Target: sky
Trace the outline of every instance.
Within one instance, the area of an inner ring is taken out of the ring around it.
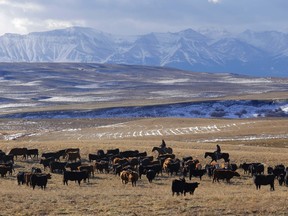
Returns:
[[[248,29],[257,31],[272,30],[288,32],[288,0],[47,0],[0,0],[0,35],[7,33],[12,33],[25,34],[32,32],[46,31],[74,26],[90,27],[106,33],[126,35],[136,35],[154,32],[175,32],[190,28],[197,30],[205,29],[224,30],[232,32],[240,32]]]

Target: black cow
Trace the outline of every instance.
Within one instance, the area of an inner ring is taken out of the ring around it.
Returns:
[[[55,172],[62,173],[67,169],[65,168],[67,164],[67,162],[52,161],[50,164],[50,170],[53,174]]]
[[[250,168],[250,172],[252,176],[256,174],[264,174],[264,165],[260,163],[254,163],[256,164],[251,164],[249,168]]]
[[[80,161],[76,161],[78,162],[70,162],[66,164],[66,168],[70,168],[71,171],[77,170],[80,165],[81,167],[82,162]]]
[[[171,186],[172,191],[172,195],[173,197],[176,192],[177,196],[184,193],[184,189],[185,185],[186,182],[184,178],[179,178],[181,179],[174,179],[172,182],[172,188]]]
[[[281,176],[279,175],[285,175],[286,174],[285,167],[283,164],[278,164],[280,165],[276,165],[273,170],[273,171],[272,175],[273,173],[277,179]]]
[[[192,176],[195,177],[199,177],[200,179],[201,180],[202,180],[202,176],[205,175],[206,171],[206,169],[190,169],[189,172],[189,178],[191,181]]]
[[[151,164],[151,163],[153,160],[153,156],[148,156],[144,157],[140,159],[140,163],[138,164],[146,166],[147,165]]]
[[[254,165],[261,164],[259,163],[248,163],[244,162],[246,163],[240,164],[239,168],[242,168],[244,170],[244,174],[249,173],[251,173],[251,166]]]
[[[32,174],[30,178],[31,186],[32,186],[34,190],[36,185],[41,187],[41,189],[45,189],[47,185],[48,179],[51,179],[51,175],[49,174],[43,174],[36,173]]]
[[[36,167],[32,167],[31,170],[32,173],[42,173],[41,169]]]
[[[22,185],[21,184],[23,185],[26,181],[25,180],[25,173],[27,172],[19,171],[17,175],[17,179],[18,185]]]
[[[185,197],[186,193],[189,193],[193,195],[195,190],[198,186],[200,183],[196,182],[190,183],[185,182],[184,185],[184,190],[183,192]]]
[[[154,164],[152,165],[146,165],[148,166],[139,165],[138,170],[139,174],[139,178],[141,179],[141,175],[144,174],[146,174],[149,169],[150,171],[150,169],[155,171],[155,172],[158,176],[161,172],[162,175],[162,166],[159,164]]]
[[[156,176],[156,172],[153,170],[149,169],[146,173],[146,176],[150,184],[151,182],[152,184],[152,181],[155,177]]]
[[[39,154],[39,150],[37,149],[27,149],[27,159],[29,156],[32,160],[32,155],[33,157],[33,158],[37,158],[38,159]]]
[[[120,157],[126,158],[133,157],[137,157],[137,156],[139,152],[138,150],[126,150],[128,151],[123,151],[119,153],[120,155]]]
[[[3,157],[1,157],[1,161],[4,163],[10,162],[14,164],[14,155],[12,154],[8,154],[7,156],[4,152],[4,155],[0,155]]]
[[[139,152],[136,156],[136,157],[141,158],[147,157],[147,155],[148,155],[146,151],[142,152]]]
[[[285,181],[285,175],[284,174],[280,174],[278,177],[278,182],[281,187]]]
[[[16,158],[17,160],[17,156],[22,156],[23,159],[26,159],[27,157],[27,150],[29,149],[25,148],[14,148],[10,150],[9,154],[13,154]]]
[[[98,172],[103,173],[105,171],[107,173],[109,173],[110,169],[109,171],[109,162],[107,161],[102,160],[98,162],[95,162],[95,168]],[[119,166],[122,168],[122,167],[120,164]]]
[[[40,162],[40,164],[42,164],[44,168],[45,171],[46,167],[49,167],[51,162],[55,161],[55,158],[54,157],[50,157],[50,158],[41,159]]]
[[[109,155],[117,155],[121,152],[120,151],[117,147],[116,149],[111,149],[107,150],[106,154]]]
[[[172,176],[174,172],[176,176],[177,175],[180,169],[180,161],[174,161],[176,162],[172,162],[167,165],[168,170],[168,174],[169,172],[171,176]]]
[[[257,174],[259,175],[254,175],[253,177],[254,183],[256,186],[256,188],[257,190],[261,188],[261,185],[270,185],[270,190],[275,190],[274,185],[275,175],[271,174],[273,175],[269,175]]]
[[[229,170],[221,169],[215,169],[213,173],[213,184],[215,181],[219,182],[219,179],[226,180],[228,184],[230,182],[230,178],[231,179],[235,176],[240,177],[240,174],[238,172]]]
[[[8,172],[9,172],[10,175],[12,175],[12,171],[14,170],[13,168],[13,164],[0,164],[0,173],[1,177],[5,177]]]
[[[100,161],[101,160],[101,156],[100,156],[97,154],[88,154],[88,156],[89,162],[96,161]]]
[[[284,178],[284,183],[287,187],[288,185],[288,166],[285,171],[286,172]]]
[[[42,153],[41,157],[45,158],[46,159],[50,158],[54,158],[54,160],[58,160],[59,162],[60,158],[61,155],[59,151],[57,152],[52,152]]]
[[[70,180],[71,181],[78,181],[79,186],[80,184],[83,179],[85,183],[87,178],[89,183],[89,176],[87,171],[64,171],[63,180],[63,184],[66,185],[64,184],[68,185],[68,181]]]

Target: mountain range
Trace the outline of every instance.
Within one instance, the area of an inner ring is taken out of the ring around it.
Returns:
[[[96,30],[91,28],[77,27],[72,27],[68,28],[44,32],[36,32],[23,35],[7,33],[0,37],[0,62],[66,62],[99,63],[158,66],[169,67],[190,71],[213,72],[224,72],[241,74],[255,76],[278,77],[288,77],[288,34],[283,32],[271,31],[254,32],[250,30],[237,34],[231,34],[226,32],[225,34],[214,33],[213,31],[197,31],[189,29],[173,33],[151,33],[143,35],[125,36],[114,35]]]

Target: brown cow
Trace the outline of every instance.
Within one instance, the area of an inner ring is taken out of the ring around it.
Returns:
[[[24,174],[24,178],[27,186],[29,186],[31,182],[30,181],[31,177],[33,173],[31,172],[25,172]]]
[[[90,177],[92,175],[94,178],[95,167],[92,165],[87,164],[83,164],[79,166],[78,169],[78,170],[83,171],[87,171],[87,172],[89,175]]]
[[[127,184],[129,180],[129,176],[130,172],[131,171],[125,170],[121,172],[120,175],[121,180],[124,185],[124,183]]]
[[[129,173],[128,178],[128,182],[129,180],[132,184],[132,186],[136,186],[136,182],[138,181],[139,177],[138,173],[134,171],[133,171]]]
[[[97,162],[95,162],[95,168],[97,171],[98,172],[103,173],[105,169],[106,174],[107,173],[109,173],[109,162],[107,161],[102,161],[104,160]]]

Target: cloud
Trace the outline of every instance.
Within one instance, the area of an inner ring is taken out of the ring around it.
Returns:
[[[151,32],[173,32],[182,30],[186,28],[198,29],[217,27],[238,32],[243,30],[256,28],[268,30],[280,30],[287,27],[285,22],[288,18],[287,13],[288,1],[284,0],[275,0],[271,1],[267,0],[243,0],[239,1],[235,0],[226,1],[222,0],[182,0],[178,1],[172,0],[87,0],[51,0],[47,1],[37,0],[0,0],[0,35],[6,32],[23,34],[28,32],[43,31],[50,30],[56,28],[64,28],[76,25],[79,26],[91,27],[105,32],[117,34],[143,34]]]
[[[29,26],[33,26],[33,22],[26,18],[14,18],[13,20],[12,18],[12,23],[15,29],[19,32],[28,33]]]
[[[43,7],[41,5],[26,1],[20,1],[18,2],[16,1],[0,0],[0,5],[5,6],[11,9],[19,9],[25,12],[32,11],[42,11],[43,9]]]
[[[216,4],[221,2],[221,0],[208,0],[209,3],[213,3]]]
[[[62,20],[48,19],[44,21],[44,22],[46,26],[45,28],[48,30],[55,29],[66,28],[74,26],[85,26],[85,21],[83,20],[69,20],[71,21]]]

